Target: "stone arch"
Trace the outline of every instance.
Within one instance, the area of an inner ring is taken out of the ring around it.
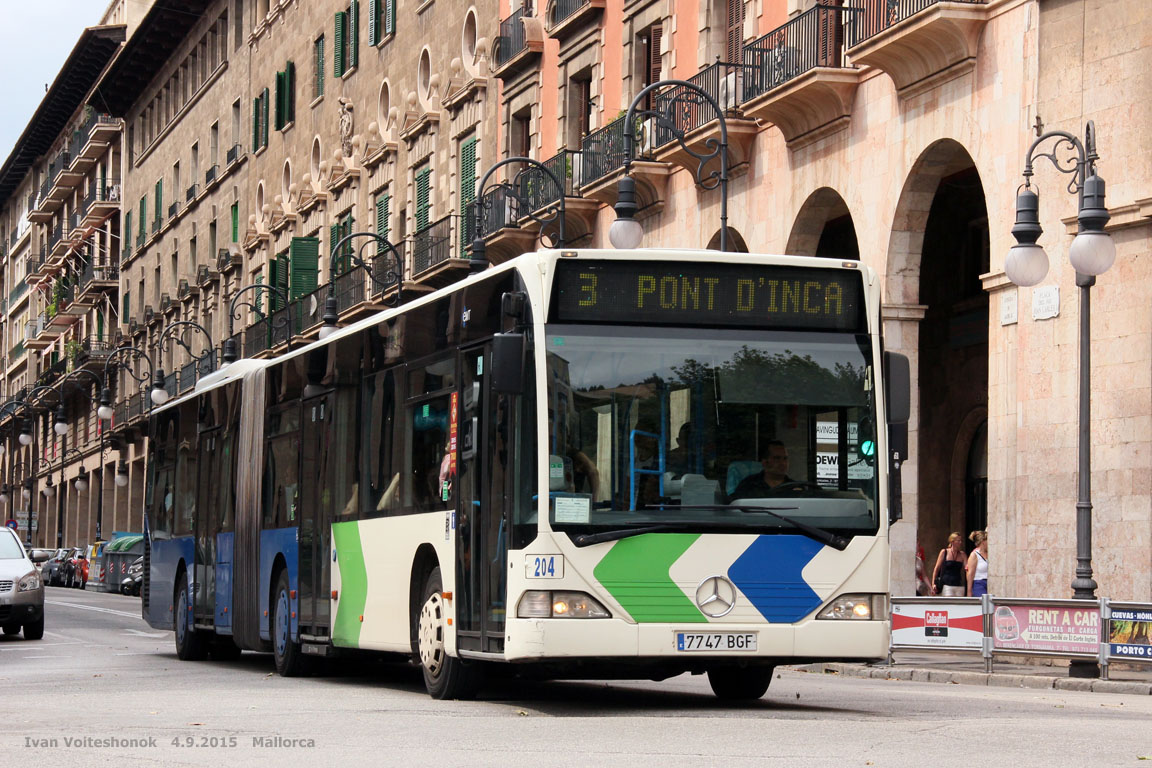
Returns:
[[[859,249],[852,217],[846,202],[837,191],[829,187],[821,187],[810,194],[801,207],[794,222],[787,244],[785,253],[792,255],[822,256],[855,260],[859,259]]]
[[[749,249],[742,235],[734,228],[728,226],[728,240],[729,252],[738,253],[748,253]],[[720,250],[720,231],[718,228],[709,241],[707,247],[708,250]]]
[[[986,406],[980,406],[968,411],[957,429],[951,458],[950,481],[951,485],[949,530],[961,530],[966,537],[970,530],[965,520],[966,484],[968,465],[974,443],[981,434],[981,427],[987,424],[988,410]],[[983,437],[986,441],[986,430]]]

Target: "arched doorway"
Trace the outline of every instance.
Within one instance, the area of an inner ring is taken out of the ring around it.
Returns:
[[[735,228],[728,227],[728,252],[737,253],[748,253],[749,249],[743,237]],[[720,232],[719,228],[708,242],[707,249],[712,250],[720,250]]]
[[[839,193],[828,187],[822,187],[811,194],[801,207],[789,237],[786,249],[786,254],[812,256],[851,260],[859,260],[859,248],[853,221],[847,205]]]
[[[969,485],[967,468],[973,452],[986,454],[986,428],[976,429],[970,418],[974,411],[988,407],[988,298],[979,277],[989,270],[989,238],[986,203],[980,177],[969,153],[954,140],[941,140],[928,147],[912,167],[897,207],[887,269],[886,301],[923,314],[911,337],[916,339],[914,348],[900,351],[914,353],[918,408],[914,435],[916,460],[915,537],[929,551],[941,548],[950,530],[965,531],[982,514],[967,502],[968,490],[976,491],[976,483]],[[954,484],[964,478],[965,502],[955,504]],[[956,456],[958,442],[969,447],[963,456]]]

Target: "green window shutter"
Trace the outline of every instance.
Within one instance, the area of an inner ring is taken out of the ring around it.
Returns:
[[[386,37],[395,33],[395,0],[384,0],[384,33]]]
[[[239,241],[238,232],[239,226],[238,203],[233,203],[231,207],[231,240],[234,244]]]
[[[316,237],[293,237],[290,243],[290,297],[294,301],[316,290],[318,286],[318,273],[320,240]]]
[[[268,141],[269,107],[269,102],[270,98],[269,91],[266,87],[262,94],[261,135],[262,147],[267,147]]]
[[[146,223],[146,208],[147,210],[146,196],[142,196],[140,200],[139,234],[142,235],[145,233]]]
[[[127,251],[129,247],[128,239],[130,238],[132,230],[132,210],[125,211],[123,230],[124,234],[123,243],[123,250]]]
[[[338,78],[342,77],[345,71],[344,43],[345,39],[345,32],[347,21],[347,15],[344,11],[335,13],[334,36],[334,42],[335,42],[333,54],[334,66],[334,76]]]
[[[130,293],[125,293],[122,304],[121,320],[123,321],[130,317]]]
[[[263,297],[264,291],[255,291],[255,302],[256,312],[262,316],[263,316]],[[262,273],[256,276],[255,281],[258,284],[263,284],[264,280],[264,276]]]
[[[259,97],[253,99],[252,135],[252,151],[254,152],[258,150],[260,146],[260,123],[261,101]]]
[[[155,185],[155,218],[158,222],[162,217],[163,203],[162,180],[158,180]]]
[[[330,226],[330,262],[329,266],[333,276],[339,275],[342,271],[339,267],[340,258],[336,251],[336,247],[341,238],[341,225],[338,223]]]
[[[285,123],[295,122],[295,92],[296,88],[295,71],[295,67],[293,61],[288,61],[286,65],[285,76],[286,97],[285,98]]]
[[[431,189],[430,184],[431,168],[426,168],[416,175],[416,206],[415,210],[416,230],[420,231],[428,227],[430,215],[430,195]]]
[[[285,124],[286,108],[285,101],[287,93],[285,78],[285,73],[282,71],[277,71],[275,79],[275,89],[276,101],[274,113],[274,125],[276,130],[282,130]]]
[[[325,62],[324,51],[325,41],[324,37],[319,37],[315,43],[315,55],[314,70],[316,74],[316,81],[314,87],[314,98],[324,95]]]
[[[351,0],[349,26],[350,45],[349,58],[349,68],[355,68],[358,64],[358,55],[359,51],[358,40],[359,10],[359,0]]]
[[[381,194],[377,197],[375,206],[376,222],[376,234],[381,237],[387,240],[390,232],[389,220],[390,214],[390,196]]]
[[[376,46],[380,41],[379,8],[379,0],[369,0],[369,9],[368,13],[369,29],[368,41],[370,46]]]
[[[459,210],[465,217],[463,233],[459,243],[461,257],[465,252],[466,248],[470,246],[474,227],[474,216],[468,214],[470,205],[474,200],[476,195],[477,139],[474,137],[460,144],[460,197]]]

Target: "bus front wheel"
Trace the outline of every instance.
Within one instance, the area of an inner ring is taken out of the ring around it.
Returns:
[[[775,667],[719,667],[708,670],[707,674],[711,688],[716,696],[723,700],[755,700],[761,698],[768,690]]]
[[[418,654],[427,691],[434,699],[469,699],[474,697],[479,687],[480,673],[478,666],[448,655],[445,645],[445,630],[447,623],[447,608],[443,599],[443,588],[440,569],[435,567],[426,579],[422,593],[423,598],[418,616],[414,617],[416,621]]]

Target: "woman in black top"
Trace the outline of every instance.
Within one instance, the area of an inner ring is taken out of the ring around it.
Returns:
[[[947,547],[940,551],[933,574],[932,583],[932,593],[946,596],[961,597],[966,595],[965,582],[965,565],[966,559],[962,543],[962,538],[959,533],[954,532],[949,535]],[[942,591],[937,589],[937,584],[942,585]]]

